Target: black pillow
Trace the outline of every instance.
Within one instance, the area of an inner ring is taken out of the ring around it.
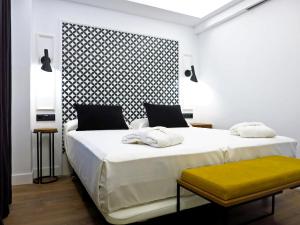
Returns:
[[[78,126],[77,131],[92,130],[109,130],[124,129],[128,129],[128,127],[126,123],[122,114],[122,107],[120,106],[98,105],[83,105],[75,104],[74,106],[77,112],[78,124]]]
[[[151,127],[158,126],[162,126],[171,128],[172,127],[188,127],[188,125],[182,114],[180,105],[157,105],[146,103],[144,103],[144,104],[149,122],[149,126]]]

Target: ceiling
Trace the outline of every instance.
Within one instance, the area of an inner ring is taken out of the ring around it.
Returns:
[[[201,19],[206,16],[225,5],[232,1],[233,0],[127,0],[129,1],[154,7],[166,10],[173,12],[179,13],[190,16],[196,17],[200,19]]]
[[[146,17],[184,25],[189,26],[196,26],[201,22],[208,17],[237,3],[243,0],[63,0],[66,1],[70,1],[92,6],[97,7],[109,9],[134,15]]]

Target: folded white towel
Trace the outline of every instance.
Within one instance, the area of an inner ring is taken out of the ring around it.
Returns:
[[[250,126],[242,127],[238,128],[238,131],[237,131],[241,137],[248,138],[271,138],[275,136],[276,136],[276,134],[274,130],[264,125],[259,125],[261,126]]]
[[[232,135],[236,135],[239,136],[240,134],[238,133],[238,129],[243,127],[256,126],[254,127],[259,126],[264,126],[266,125],[261,122],[241,122],[243,123],[239,123],[234,125],[230,128],[230,132]]]
[[[129,144],[146,144],[155,147],[159,148],[171,146],[175,145],[180,144],[182,143],[184,139],[183,136],[174,133],[170,131],[170,129],[163,127],[154,127],[152,128],[144,128],[137,130],[134,132],[123,137],[122,142],[122,143]]]
[[[233,135],[242,136],[240,137],[249,138],[271,138],[275,136],[276,136],[276,134],[274,130],[268,127],[263,123],[259,122],[242,122],[244,123],[239,123],[235,125],[230,128],[230,133]]]

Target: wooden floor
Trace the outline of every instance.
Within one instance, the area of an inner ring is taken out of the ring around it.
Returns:
[[[104,219],[86,193],[81,184],[77,181],[73,182],[70,177],[61,178],[56,183],[40,185],[35,184],[16,186],[13,189],[13,203],[11,207],[11,213],[8,218],[4,221],[5,225],[94,225],[107,225]],[[275,215],[253,223],[253,225],[300,225],[300,190],[289,190],[276,197],[276,208]],[[179,217],[174,214],[165,216],[139,223],[139,225],[166,224],[188,224],[215,225],[219,224],[219,215],[216,210],[212,205],[207,205],[190,210],[183,211]],[[232,224],[249,219],[265,212],[269,209],[269,201],[261,201],[233,209],[230,213]]]

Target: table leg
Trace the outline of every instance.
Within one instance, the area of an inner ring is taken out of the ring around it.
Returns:
[[[51,155],[52,151],[51,142],[52,144],[51,139],[51,133],[49,133],[49,176],[52,176],[52,167],[51,169],[52,165],[52,161],[51,163],[52,156]]]
[[[40,169],[39,154],[40,149],[39,148],[40,145],[39,140],[39,132],[37,132],[37,177],[36,179],[37,183],[40,183],[40,175],[39,173]]]
[[[42,139],[43,141],[42,137],[42,133],[40,133],[40,168],[39,166],[40,171],[40,175],[39,179],[41,184],[42,182],[42,176],[43,178],[42,171],[42,150],[43,152],[42,147]]]
[[[54,150],[54,133],[52,133],[51,141],[52,143],[51,142],[52,151],[51,149],[52,153],[52,176],[55,176],[55,165]]]

